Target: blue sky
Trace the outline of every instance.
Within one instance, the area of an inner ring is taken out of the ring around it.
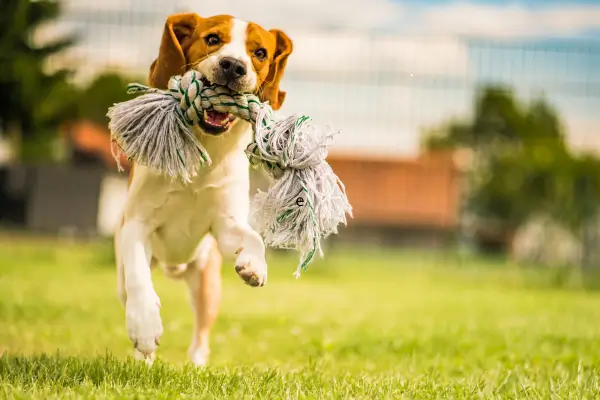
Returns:
[[[522,0],[516,1],[494,0],[471,0],[467,1],[445,0],[410,0],[406,1],[400,0],[392,0],[393,2],[401,4],[407,4],[431,6],[452,4],[455,3],[470,3],[480,5],[499,5],[503,6],[512,5],[516,5],[533,8],[544,8],[552,6],[575,5],[594,5],[598,4],[598,0],[528,0],[524,1]]]
[[[423,127],[456,115],[466,115],[469,110],[474,87],[483,81],[498,81],[514,85],[524,100],[542,92],[559,110],[575,145],[600,147],[600,1],[532,0],[524,1],[474,0],[455,1],[449,0],[221,0],[214,2],[191,0],[66,0],[66,12],[62,29],[75,28],[85,37],[76,56],[86,65],[80,70],[91,74],[108,66],[118,66],[145,74],[156,53],[165,16],[182,11],[194,11],[205,16],[225,13],[287,31],[295,42],[295,54],[290,59],[286,81],[289,94],[285,106],[287,112],[306,112],[320,121],[344,128],[343,134],[337,141],[347,149],[363,148],[365,133],[373,138],[367,142],[376,150],[407,154],[417,151],[419,132]],[[368,99],[368,104],[353,99]]]
[[[555,5],[564,5],[565,3],[572,4],[586,4],[593,5],[599,2],[596,0],[530,0],[522,1],[524,0],[516,1],[490,0],[472,0],[468,3],[479,4],[498,4],[502,5],[515,4],[534,7],[539,7]],[[458,3],[460,1],[452,0],[414,0],[410,1],[394,0],[392,1],[403,4],[410,3],[423,3],[429,5],[434,5],[454,3]]]

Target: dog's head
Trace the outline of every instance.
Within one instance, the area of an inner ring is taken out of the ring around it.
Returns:
[[[158,57],[151,65],[149,79],[150,85],[165,90],[171,76],[180,75],[191,69],[197,70],[211,83],[224,85],[237,92],[256,93],[262,101],[268,101],[273,109],[280,109],[286,94],[278,89],[288,58],[292,51],[292,42],[286,34],[278,30],[266,30],[257,24],[245,22],[226,15],[204,18],[194,13],[171,15],[166,22]],[[216,135],[224,133],[230,129],[235,120],[232,115],[215,111],[205,112],[201,123],[201,129],[206,133]]]

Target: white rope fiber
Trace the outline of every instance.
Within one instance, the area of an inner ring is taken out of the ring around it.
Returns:
[[[178,178],[188,182],[211,162],[209,155],[190,129],[201,120],[204,110],[213,109],[220,112],[227,112],[250,122],[254,130],[254,138],[246,150],[250,163],[255,166],[261,165],[276,180],[267,192],[258,192],[253,201],[253,218],[267,246],[299,250],[302,258],[295,274],[297,278],[318,252],[322,257],[321,239],[338,232],[337,228],[340,223],[347,224],[346,215],[353,215],[342,183],[326,161],[327,148],[337,131],[315,127],[307,116],[292,116],[276,122],[270,105],[261,102],[255,94],[237,94],[220,85],[205,86],[199,73],[191,70],[184,75],[171,78],[166,91],[135,84],[128,85],[128,93],[146,93],[131,100],[116,104],[108,110],[109,128],[116,147],[114,155],[118,163],[121,151],[136,162],[161,172],[173,179]]]

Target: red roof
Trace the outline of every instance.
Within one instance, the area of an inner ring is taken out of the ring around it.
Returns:
[[[95,156],[109,168],[117,168],[117,164],[111,152],[111,145],[117,145],[111,143],[110,133],[107,128],[93,122],[84,120],[73,123],[63,129],[63,135],[67,137],[72,146],[80,152]],[[121,166],[126,170],[130,169],[131,164],[125,155],[121,155],[120,160]]]

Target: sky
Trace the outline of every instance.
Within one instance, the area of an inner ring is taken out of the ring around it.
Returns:
[[[90,75],[110,65],[146,73],[148,66],[155,57],[165,17],[174,12],[194,11],[203,16],[229,14],[273,28],[284,29],[294,41],[295,49],[287,68],[284,88],[288,93],[283,111],[287,113],[301,112],[313,116],[318,123],[327,123],[343,129],[336,141],[338,149],[408,155],[418,152],[419,134],[422,129],[454,116],[463,116],[469,113],[474,87],[483,82],[501,82],[515,85],[522,100],[543,93],[559,110],[573,143],[579,147],[594,146],[600,149],[600,27],[600,0],[459,1],[447,0],[220,0],[212,2],[204,0],[66,0],[64,17],[58,26],[49,27],[39,35],[43,38],[75,29],[84,39],[74,55],[82,65],[81,73]]]

